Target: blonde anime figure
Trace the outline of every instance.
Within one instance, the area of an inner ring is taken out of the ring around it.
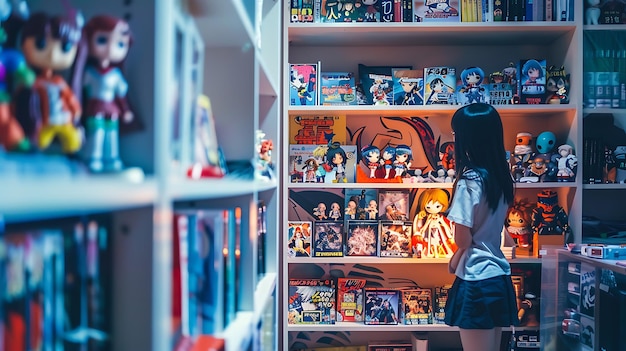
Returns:
[[[419,207],[418,213],[415,217],[413,223],[414,233],[422,238],[423,250],[422,257],[439,258],[447,258],[451,257],[456,249],[456,245],[453,238],[453,227],[450,222],[443,213],[448,209],[449,203],[449,196],[446,190],[438,189],[427,189],[420,195],[418,203]]]
[[[368,214],[368,219],[371,220],[376,220],[377,218],[378,212],[378,208],[377,204],[375,200],[370,200],[368,206],[365,210]]]

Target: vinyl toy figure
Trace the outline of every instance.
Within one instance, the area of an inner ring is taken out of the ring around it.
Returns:
[[[532,214],[531,224],[534,232],[540,235],[560,235],[568,232],[569,230],[568,217],[563,208],[558,205],[558,196],[556,192],[551,190],[542,190],[538,195],[537,207],[533,209]]]
[[[516,201],[508,210],[505,222],[506,229],[511,236],[516,242],[519,247],[524,249],[531,253],[532,253],[532,241],[533,233],[531,224],[532,212],[532,206],[526,199]]]
[[[411,148],[407,145],[402,144],[396,146],[395,151],[395,157],[393,163],[394,168],[396,177],[407,177],[410,166],[411,168],[412,152]]]
[[[370,171],[369,178],[376,178],[376,171],[380,165],[380,150],[375,146],[370,145],[365,147],[361,149],[361,155],[364,163]]]
[[[485,76],[484,72],[481,68],[477,67],[471,67],[464,69],[461,73],[461,83],[463,86],[460,91],[461,93],[465,95],[466,103],[468,104],[481,102],[485,102],[485,97],[483,93],[485,90],[481,85],[483,81]]]
[[[120,18],[106,15],[99,15],[90,19],[85,26],[77,60],[74,66],[73,87],[75,92],[82,92],[84,105],[84,122],[87,134],[87,153],[89,169],[93,172],[111,172],[120,171],[123,167],[119,154],[119,128],[120,120],[125,123],[131,123],[134,117],[127,101],[128,84],[122,72],[122,67],[126,59],[132,40],[129,26],[127,22]]]
[[[21,48],[27,62],[37,73],[36,79],[33,86],[33,97],[37,102],[29,106],[38,106],[30,111],[34,116],[39,125],[38,132],[38,147],[45,151],[57,137],[59,141],[64,154],[76,154],[82,146],[82,134],[78,127],[82,111],[80,101],[62,76],[55,72],[71,68],[76,56],[78,44],[81,38],[81,32],[83,21],[82,17],[79,13],[75,18],[51,17],[41,12],[32,15],[24,24],[21,41]]]
[[[328,168],[327,171],[334,170],[335,172],[335,178],[333,181],[335,184],[340,182],[347,183],[346,172],[347,155],[338,142],[330,142],[328,148],[326,158],[327,156],[327,162],[325,166]]]
[[[573,152],[572,146],[567,144],[560,145],[557,150],[559,155],[555,159],[557,163],[558,170],[557,175],[557,180],[561,182],[567,182],[574,181],[576,175],[575,171],[577,168],[577,159]]]

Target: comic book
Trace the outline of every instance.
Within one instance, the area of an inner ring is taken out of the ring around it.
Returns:
[[[407,221],[408,219],[410,207],[409,198],[409,190],[380,190],[378,194],[378,204],[380,209],[379,214],[379,220],[396,221]]]
[[[518,79],[519,85],[518,89],[520,93],[520,104],[540,104],[544,101],[546,90],[546,59],[529,59],[527,60],[521,60],[517,68]]]
[[[346,220],[376,220],[378,212],[377,195],[377,189],[357,189],[349,188],[345,190],[345,197],[344,216]]]
[[[403,324],[411,325],[418,324],[433,324],[432,301],[432,290],[425,288],[412,288],[410,289],[405,289],[401,290],[402,305],[401,320]]]
[[[342,257],[344,254],[344,222],[340,221],[326,220],[317,220],[314,222],[313,247],[313,253],[314,257]]]
[[[333,279],[289,279],[288,296],[288,324],[335,324],[336,316],[336,287]]]
[[[414,0],[413,7],[413,22],[460,22],[459,9],[460,9],[459,0]]]
[[[445,306],[447,301],[448,295],[451,285],[445,285],[447,286],[435,287],[434,290],[433,313],[433,320],[435,324],[445,324],[444,320],[445,316]]]
[[[356,105],[357,103],[356,95],[355,78],[351,72],[321,72],[320,89],[320,105]]]
[[[459,105],[464,105],[475,103],[490,103],[489,87],[488,80],[483,70],[479,67],[467,67],[459,74],[456,91],[457,95],[456,99]]]
[[[345,248],[346,252],[345,253],[346,256],[377,256],[378,252],[378,221],[369,221],[347,220],[346,241]]]
[[[314,0],[291,0],[290,23],[307,23],[314,22],[314,12],[313,14],[314,6]]]
[[[311,238],[312,222],[308,221],[288,221],[288,231],[287,252],[287,257],[311,257]]]
[[[456,74],[456,70],[454,67],[440,66],[435,67],[428,67],[424,68],[424,105],[439,104],[446,104],[455,105],[455,91],[457,81]]]
[[[394,68],[396,69],[411,70],[413,66],[400,66],[396,67],[388,66],[368,66],[363,64],[359,64],[358,68],[359,82],[362,86],[367,106],[368,105],[393,105],[393,85],[392,72]]]
[[[357,278],[345,278],[341,277],[337,279],[337,322],[363,322],[364,294],[364,288],[366,284],[366,280]]]
[[[355,145],[342,145],[331,151],[335,157],[328,160],[329,145],[306,145],[298,144],[289,146],[289,172],[290,182],[295,183],[335,183],[339,182],[348,183],[354,183],[356,180],[356,154],[357,150]],[[336,160],[343,160],[344,164],[336,164]]]
[[[393,105],[423,105],[424,87],[423,72],[419,70],[408,70],[396,69],[392,69],[393,91]]]
[[[364,320],[364,324],[398,324],[399,309],[400,303],[400,290],[371,288],[365,288],[365,302],[364,311],[365,315]]]
[[[321,64],[317,63],[289,64],[290,68],[289,100],[291,106],[314,105],[319,105],[319,94],[318,90],[319,72]]]
[[[289,144],[327,145],[331,141],[339,142],[341,145],[346,144],[347,137],[346,120],[346,115],[331,115],[327,116],[313,115],[289,115]]]
[[[413,224],[409,221],[380,221],[380,235],[379,239],[380,247],[379,257],[411,257],[412,253],[411,245],[412,231]]]

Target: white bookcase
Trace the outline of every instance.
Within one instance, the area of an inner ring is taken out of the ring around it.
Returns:
[[[172,217],[173,210],[191,208],[225,208],[240,207],[242,211],[242,242],[242,283],[237,295],[241,302],[237,318],[217,336],[225,338],[228,351],[245,349],[268,306],[273,306],[279,268],[277,254],[278,178],[268,182],[233,176],[193,181],[186,178],[185,171],[190,162],[191,117],[197,93],[204,93],[211,98],[220,145],[227,160],[250,161],[255,157],[255,130],[262,129],[275,145],[280,145],[279,119],[281,22],[282,16],[281,4],[275,0],[176,1],[126,0],[103,1],[75,0],[70,4],[82,11],[86,19],[95,14],[106,13],[128,18],[134,38],[124,70],[130,87],[129,99],[145,127],[142,131],[122,137],[120,146],[122,158],[127,166],[140,167],[145,173],[145,180],[131,180],[118,176],[47,177],[43,175],[0,178],[0,214],[9,225],[103,213],[113,216],[112,235],[114,263],[112,269],[113,288],[110,308],[112,315],[112,350],[168,350],[172,349],[171,312]],[[256,204],[262,200],[267,206],[268,224],[266,276],[259,281],[256,276],[257,228]],[[39,10],[62,15],[61,2],[44,0],[28,1],[32,13]],[[175,99],[179,99],[178,136],[174,137]],[[275,334],[269,338],[275,345],[277,338]]]

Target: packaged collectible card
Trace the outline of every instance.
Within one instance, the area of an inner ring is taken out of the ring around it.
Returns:
[[[400,298],[400,290],[388,289],[365,288],[365,313],[364,324],[398,324],[398,313]]]
[[[336,288],[333,279],[289,279],[288,296],[288,324],[335,324],[336,314],[335,300],[336,296]]]
[[[380,221],[380,257],[411,257],[412,255],[411,243],[412,235],[412,230],[413,224],[409,221]]]
[[[378,221],[369,221],[347,220],[346,248],[346,256],[377,256],[378,242]]]
[[[313,242],[314,246],[313,251],[314,257],[340,257],[344,255],[344,222],[340,221],[326,220],[318,220],[320,221],[315,221]]]
[[[341,277],[337,279],[337,322],[363,322],[364,295],[364,288],[366,283],[365,279]]]

